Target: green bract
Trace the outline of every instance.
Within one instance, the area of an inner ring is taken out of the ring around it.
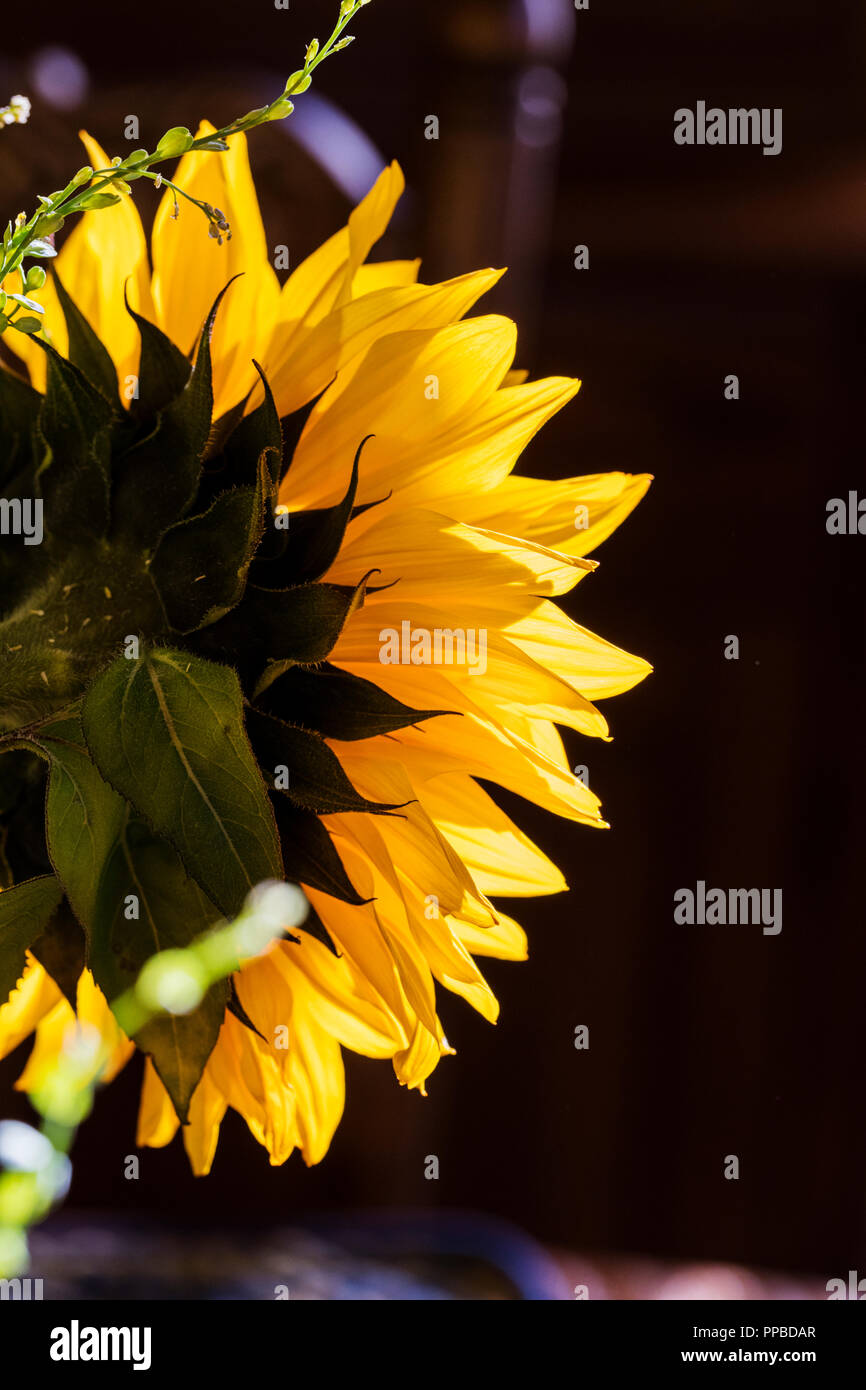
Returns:
[[[218,919],[236,916],[251,888],[262,880],[288,878],[357,905],[360,901],[319,817],[332,812],[399,813],[398,807],[368,801],[355,790],[325,739],[352,740],[387,733],[436,714],[411,709],[327,661],[346,621],[364,600],[369,574],[347,586],[323,582],[354,513],[361,440],[347,493],[339,505],[288,517],[275,504],[300,422],[279,420],[264,374],[260,406],[213,421],[210,340],[219,300],[210,311],[192,363],[151,323],[130,310],[142,337],[137,395],[122,409],[112,359],[55,276],[70,336],[68,361],[48,345],[45,396],[6,370],[0,376],[0,754],[0,1003],[20,978],[28,948],[74,1004],[77,979],[85,963],[110,1001],[119,998],[156,951],[186,947]],[[182,1120],[228,1007],[251,1027],[228,982],[219,982],[189,1014],[150,1021],[136,1040],[150,1054]],[[14,534],[12,519],[41,510],[42,534]],[[303,927],[331,944],[314,913]]]

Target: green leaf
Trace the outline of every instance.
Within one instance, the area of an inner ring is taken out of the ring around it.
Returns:
[[[347,619],[362,603],[366,585],[366,576],[355,589],[327,584],[310,584],[284,590],[267,590],[248,583],[242,603],[225,618],[202,633],[198,639],[204,650],[229,655],[238,664],[245,679],[254,679],[271,663],[281,669],[290,664],[313,664],[324,660],[331,652]]]
[[[45,830],[51,862],[78,919],[87,933],[91,934],[102,878],[127,817],[127,803],[104,780],[92,762],[79,720],[69,717],[41,727],[33,736],[33,741],[50,760],[45,815]]]
[[[44,307],[37,302],[21,294],[7,291],[7,299],[11,299],[24,307],[29,309],[39,314],[44,313]]]
[[[110,354],[65,289],[55,267],[54,272],[54,283],[65,319],[69,337],[68,358],[84,375],[90,383],[111,403],[117,401],[118,387],[116,371]]]
[[[12,320],[10,324],[11,328],[26,335],[32,335],[39,332],[42,327],[42,320],[32,315],[25,315]]]
[[[73,1009],[77,1009],[77,984],[85,967],[86,943],[84,934],[67,900],[64,898],[45,930],[30,946],[31,953],[47,972],[58,986]]]
[[[166,407],[160,417],[157,429],[125,454],[118,462],[113,504],[116,526],[122,534],[134,536],[138,545],[144,548],[154,543],[167,527],[184,516],[195,498],[201,474],[201,462],[210,434],[213,399],[210,345],[216,313],[231,280],[217,298],[204,324],[193,369],[182,391]]]
[[[59,905],[63,895],[61,886],[52,874],[24,881],[0,893],[0,1003],[6,1002],[25,969],[25,952],[45,929]]]
[[[218,497],[207,512],[180,522],[167,530],[159,542],[150,569],[170,625],[177,632],[188,633],[219,620],[239,602],[244,591],[248,569],[263,533],[266,490],[269,486],[264,458],[261,459],[258,486],[237,488]]]
[[[241,689],[235,672],[180,651],[162,648],[145,650],[137,661],[119,658],[93,682],[83,701],[82,722],[88,746],[101,775],[178,851],[187,870],[228,918],[237,914],[249,890],[263,880],[283,877],[273,813],[244,731]]]
[[[60,523],[66,532],[77,535],[102,536],[107,532],[109,512],[109,433],[114,417],[113,408],[78,368],[41,339],[36,339],[48,357],[46,391],[39,420],[39,431],[48,449],[47,464],[38,474],[49,530]]]
[[[131,817],[123,828],[101,884],[88,961],[98,985],[112,1002],[134,983],[145,962],[160,950],[184,947],[213,926],[219,915],[209,897],[188,877],[177,853],[140,822]],[[190,1100],[218,1036],[229,995],[228,981],[215,983],[198,1008],[184,1016],[161,1016],[149,1022],[135,1035],[136,1044],[150,1056],[182,1122],[187,1122]]]
[[[275,771],[280,766],[288,770],[289,784],[285,792],[296,804],[320,814],[357,811],[376,814],[397,809],[397,805],[368,801],[352,786],[337,757],[319,735],[290,725],[275,717],[254,708],[248,708],[246,718],[247,730],[255,753],[270,785],[274,787]]]
[[[259,702],[263,709],[288,721],[316,731],[324,737],[348,741],[388,734],[442,714],[447,711],[411,709],[369,681],[329,664],[309,668],[294,666],[283,674],[268,689]]]
[[[296,806],[285,797],[276,796],[273,805],[282,846],[287,878],[296,882],[318,890],[354,906],[361,906],[370,900],[362,898],[353,886],[325,827],[314,812]],[[303,923],[302,930],[308,930],[310,918]]]
[[[138,327],[141,343],[138,389],[140,394],[129,402],[129,414],[138,419],[145,419],[157,414],[181,393],[189,380],[191,369],[190,362],[175,344],[152,323],[132,309],[124,288],[125,307]]]

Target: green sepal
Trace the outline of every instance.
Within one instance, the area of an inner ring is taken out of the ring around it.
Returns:
[[[353,511],[358,482],[360,457],[365,443],[372,435],[362,441],[355,454],[347,491],[342,501],[333,507],[296,512],[291,518],[287,544],[279,560],[257,567],[256,580],[270,588],[278,589],[318,580],[331,566],[339,553]]]
[[[207,317],[200,338],[193,369],[182,391],[162,411],[156,429],[118,459],[113,505],[115,526],[121,534],[132,536],[143,550],[154,543],[168,526],[185,516],[196,496],[202,471],[202,459],[210,434],[213,405],[212,371],[210,345],[216,314],[228,284],[219,294]],[[143,479],[147,480],[146,491],[142,485]]]
[[[138,329],[141,343],[138,379],[138,396],[129,401],[129,415],[136,419],[148,419],[159,413],[185,389],[191,373],[191,362],[159,328],[131,308],[124,288],[125,307]]]
[[[328,584],[309,584],[285,590],[266,590],[248,582],[243,602],[225,618],[205,631],[199,638],[205,650],[221,654],[235,660],[244,677],[254,679],[271,666],[274,674],[292,664],[313,664],[324,660],[333,649],[348,618],[362,604],[368,575],[354,589]],[[259,681],[255,690],[264,688]]]
[[[225,460],[235,482],[252,482],[254,475],[249,474],[250,467],[254,470],[264,452],[273,488],[279,485],[283,451],[283,440],[280,420],[269,384],[261,366],[253,358],[253,364],[260,378],[265,398],[256,409],[243,416],[230,435],[223,449]]]
[[[69,342],[68,358],[82,373],[93,387],[97,389],[110,404],[117,400],[118,386],[116,371],[112,358],[103,344],[65,289],[55,266],[53,272],[54,284],[66,323]]]
[[[37,429],[48,450],[38,473],[38,483],[45,506],[45,527],[51,535],[56,529],[68,534],[102,537],[108,530],[110,479],[109,454],[109,434],[114,418],[114,409],[77,367],[65,359],[50,344],[35,338],[48,357],[46,390]]]
[[[315,410],[336,379],[336,373],[324,388],[312,400],[281,419],[284,447],[283,457],[285,464],[283,478],[289,472],[299,443]]]
[[[326,663],[315,667],[292,667],[277,678],[257,702],[264,710],[313,730],[326,738],[350,741],[391,733],[446,713],[441,710],[415,710],[405,705],[368,680]]]
[[[353,906],[362,906],[371,900],[362,898],[352,884],[328,832],[315,813],[295,805],[287,798],[275,794],[273,806],[281,841],[287,879],[317,890]],[[311,930],[309,916],[300,930]]]
[[[58,907],[63,895],[62,887],[54,875],[46,875],[24,881],[0,893],[0,1004],[5,1003],[21,977],[25,968],[27,950],[46,928]]]
[[[363,812],[379,814],[398,809],[397,804],[370,802],[353,787],[336,756],[319,735],[289,724],[272,715],[249,707],[246,714],[247,731],[255,753],[266,778],[273,788],[277,767],[285,767],[288,773],[288,786],[284,792],[295,804],[320,814],[347,812]]]
[[[270,486],[264,456],[259,465],[259,476],[255,486],[234,489],[219,496],[206,512],[179,522],[165,532],[158,544],[150,569],[170,625],[178,633],[187,634],[218,621],[237,605],[243,594],[249,567],[263,533],[266,494]]]
[[[332,954],[339,958],[342,954],[324,924],[318,913],[310,906],[307,916],[304,921],[303,927],[298,930],[314,938],[327,947]],[[289,935],[289,944],[295,943],[298,939]]]
[[[233,976],[230,980],[226,1009],[231,1013],[246,1027],[264,1041],[268,1041],[252,1021],[240,1000]]]
[[[230,669],[171,648],[143,649],[138,661],[120,657],[91,684],[82,704],[82,724],[89,751],[101,774],[179,854],[186,869],[228,919],[237,915],[248,892],[261,880],[283,878],[278,838],[268,797],[244,730],[242,695],[236,674]]]

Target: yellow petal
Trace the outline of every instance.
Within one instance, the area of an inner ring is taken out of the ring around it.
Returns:
[[[483,715],[467,693],[462,700],[463,715],[445,715],[416,728],[400,730],[386,738],[365,741],[365,750],[375,750],[372,757],[403,762],[414,783],[455,770],[497,783],[565,817],[602,827],[598,798],[569,771],[567,764],[539,749],[522,728],[519,714],[511,715],[508,728]],[[435,668],[382,667],[381,685],[394,695],[417,708],[420,695],[429,694],[433,708],[440,688]],[[405,679],[410,671],[423,672],[423,684]],[[332,744],[341,758],[346,744]]]
[[[296,1120],[304,1161],[309,1165],[319,1163],[326,1153],[342,1115],[345,1099],[345,1074],[339,1045],[311,1015],[298,998],[293,1009],[289,1041],[289,1075],[296,1097]]]
[[[356,273],[372,247],[384,234],[397,202],[405,189],[405,181],[399,165],[394,161],[379,176],[370,191],[350,215],[348,223],[349,252],[343,278],[343,284],[336,301],[338,307],[348,302],[353,292],[353,283]]]
[[[90,1026],[97,1030],[109,1050],[109,1056],[101,1077],[102,1082],[106,1084],[112,1080],[126,1064],[135,1050],[134,1044],[120,1029],[102,991],[96,983],[90,970],[85,969],[78,980],[76,1001],[77,1005],[76,1012],[79,1023],[86,1027]]]
[[[218,1142],[220,1126],[227,1107],[225,1099],[210,1077],[206,1067],[192,1098],[189,1111],[189,1123],[183,1127],[183,1142],[195,1176],[205,1176],[210,1172]]]
[[[25,968],[21,978],[6,1002],[0,1005],[0,1057],[5,1057],[33,1032],[44,1017],[64,1000],[60,990],[39,962],[28,953]]]
[[[435,1029],[435,993],[432,976],[426,959],[414,940],[407,921],[406,905],[393,876],[393,867],[369,816],[332,815],[323,819],[332,832],[351,877],[361,893],[372,900],[369,906],[395,970],[400,989],[410,1008],[428,1028]],[[393,1009],[392,1000],[386,996]]]
[[[462,924],[457,927],[458,934],[467,948],[475,954],[516,961],[528,960],[528,944],[526,934],[516,921],[504,914],[500,913],[500,920],[494,927],[484,929]]]
[[[425,808],[471,871],[479,889],[490,896],[532,896],[566,891],[567,884],[560,870],[510,819],[478,784],[465,775],[453,774],[427,780],[417,788],[417,793]],[[472,940],[487,940],[487,927],[472,934]],[[461,939],[468,943],[466,933],[461,927]]]
[[[316,325],[334,308],[338,297],[346,288],[348,266],[352,250],[350,229],[347,225],[318,248],[292,272],[282,289],[277,314],[277,328],[281,343],[285,349],[301,322],[307,330]],[[384,230],[383,218],[369,216],[375,207],[390,214],[402,188],[401,177],[395,177],[393,166],[384,171],[351,216],[355,218],[355,253],[360,250],[360,223],[366,224],[371,235],[379,225]],[[349,280],[354,297],[386,287],[415,283],[419,262],[385,263],[390,269],[360,266]],[[368,249],[377,237],[370,235]]]
[[[448,318],[440,318],[431,332],[405,321],[394,324],[379,341],[374,342],[347,384],[339,378],[316,407],[296,450],[283,498],[290,506],[307,505],[310,496],[318,506],[337,501],[346,487],[340,473],[347,475],[359,440],[373,434],[365,451],[362,496],[383,496],[402,475],[402,468],[388,467],[397,452],[401,459],[421,440],[428,441],[446,434],[456,420],[478,408],[494,393],[514,353],[517,333],[511,320],[492,315],[452,323],[464,310],[466,292],[475,296],[490,284],[490,272],[475,282],[459,286],[459,302],[451,303],[456,282],[448,282],[451,288],[436,297]],[[369,295],[349,306],[355,313],[395,296],[419,298],[426,286]],[[332,467],[333,476],[322,481],[321,459],[345,460],[344,468]],[[387,486],[381,481],[388,472]]]
[[[132,308],[146,316],[151,315],[150,276],[145,235],[135,204],[131,197],[125,196],[112,207],[84,214],[64,244],[55,263],[62,282],[91,326],[106,346],[117,368],[121,388],[127,376],[137,372],[140,343],[137,329],[124,304],[124,285]],[[93,168],[106,168],[111,161],[99,145],[85,132],[80,132]]]
[[[553,482],[521,477],[508,477],[495,491],[466,498],[464,519],[495,530],[518,533],[521,537],[577,555],[586,556],[614,531],[643,498],[652,480],[649,474],[632,475],[616,472]]]
[[[396,852],[396,846],[387,844],[387,822],[384,818],[352,817],[350,831],[368,853],[376,875],[376,911],[380,921],[387,920],[390,944],[396,952],[407,997],[416,1009],[420,1021],[430,1030],[436,1027],[435,998],[429,978],[430,974],[447,988],[463,997],[491,1022],[498,1016],[498,1002],[477,967],[450,927],[447,914],[427,883],[413,879],[405,856]]]
[[[370,603],[384,606],[399,602],[428,602],[432,591],[441,605],[450,596],[456,600],[455,612],[463,614],[462,628],[472,626],[465,616],[469,605],[476,626],[481,612],[500,614],[499,627],[508,626],[509,610],[514,619],[536,608],[535,595],[564,593],[595,568],[595,562],[463,524],[433,512],[417,510],[393,511],[376,518],[374,507],[353,523],[339,555],[326,575],[330,583],[355,583],[370,570],[376,568],[375,586],[394,585],[397,592],[370,595]]]
[[[510,640],[535,660],[564,679],[583,695],[593,699],[605,698],[627,691],[646,677],[652,669],[648,662],[609,643],[573,621],[554,604],[543,600],[533,614],[516,622],[509,631]]]
[[[355,275],[353,286],[353,297],[357,298],[384,288],[409,285],[416,283],[421,263],[420,259],[414,260],[379,262],[361,265]]]
[[[164,1147],[172,1140],[180,1123],[171,1100],[153,1065],[151,1058],[146,1056],[140,1099],[136,1137],[136,1146]]]
[[[463,615],[471,625],[466,630],[453,628],[454,612],[459,613],[459,597],[452,608],[418,604],[407,600],[403,602],[372,601],[346,624],[330,659],[342,668],[392,689],[398,670],[413,684],[416,699],[430,692],[430,681],[435,680],[438,702],[432,709],[463,710],[467,694],[482,713],[507,726],[512,710],[552,720],[592,737],[608,738],[607,720],[577,688],[538,662],[494,627],[486,628],[480,614],[468,608]],[[413,650],[413,642],[420,642],[426,633],[429,651]],[[434,633],[439,636],[441,660],[435,660]],[[386,601],[393,589],[378,598]],[[399,654],[400,662],[394,666],[395,654]]]
[[[44,1080],[47,1072],[55,1063],[62,1049],[65,1037],[75,1026],[75,1015],[67,1000],[62,996],[59,1001],[41,1020],[36,1029],[34,1044],[23,1072],[15,1083],[15,1089],[27,1092],[36,1089]]]
[[[323,1027],[341,1044],[364,1056],[380,1058],[389,1057],[408,1044],[408,1036],[397,1018],[390,1012],[364,975],[345,955],[337,957],[323,944],[303,931],[299,931],[300,942],[283,942],[273,956],[277,968],[289,974],[294,994],[306,988],[309,1009]]]
[[[441,1055],[454,1055],[454,1049],[450,1048],[437,1020],[437,1029],[433,1034],[419,1022],[416,1028],[410,1046],[403,1052],[394,1057],[393,1063],[395,1072],[400,1083],[411,1089],[419,1089],[422,1095],[427,1095],[424,1083],[439,1062]]]
[[[347,303],[326,315],[314,328],[286,337],[277,331],[265,357],[265,370],[281,417],[298,409],[323,391],[336,374],[358,358],[381,336],[411,329],[440,328],[460,318],[499,277],[499,271],[481,271],[434,286],[410,285],[380,290]],[[339,379],[331,390],[343,389]]]
[[[227,153],[194,152],[183,155],[173,180],[191,196],[222,210],[231,227],[232,237],[221,245],[208,235],[206,219],[201,211],[182,199],[178,220],[171,217],[175,202],[170,191],[165,193],[155,220],[153,236],[153,295],[160,326],[185,353],[191,352],[216,297],[233,276],[240,275],[228,291],[218,313],[212,344],[215,419],[239,401],[258,379],[251,358],[263,352],[275,320],[279,298],[279,282],[268,256],[265,234],[249,164],[245,135],[231,136]],[[213,133],[214,127],[203,121],[196,136]]]
[[[423,886],[423,892],[433,896],[443,914],[454,913],[483,925],[492,922],[495,916],[490,906],[483,901],[465,865],[440,833],[438,828],[417,799],[416,792],[404,769],[394,764],[374,764],[367,758],[354,759],[351,750],[341,758],[343,767],[356,789],[369,799],[400,806],[400,810],[393,815],[376,818],[376,829],[386,851],[385,860],[399,866],[401,874]]]
[[[476,509],[483,525],[484,508],[498,505],[485,496],[506,478],[524,448],[546,421],[573,398],[581,383],[567,378],[550,378],[527,385],[493,390],[501,364],[513,352],[514,334],[500,318],[490,317],[470,321],[458,332],[440,329],[422,337],[418,332],[392,333],[375,345],[335,382],[312,413],[284,487],[284,501],[291,505],[328,505],[342,497],[357,442],[373,431],[362,456],[357,499],[362,502],[391,498],[378,509],[429,505],[460,520],[471,520]],[[446,380],[457,377],[458,391],[443,391],[439,367],[446,357]],[[347,459],[342,469],[333,470],[333,459]],[[427,398],[438,380],[439,400]],[[523,536],[522,526],[502,528]],[[402,384],[410,379],[416,384],[408,393]],[[486,360],[492,354],[492,371]]]

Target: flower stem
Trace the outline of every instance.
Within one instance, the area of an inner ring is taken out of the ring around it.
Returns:
[[[353,40],[343,34],[350,22],[370,0],[341,0],[339,16],[330,36],[322,46],[314,39],[307,47],[304,66],[289,76],[283,92],[271,104],[238,117],[211,134],[194,138],[186,128],[178,127],[166,132],[153,152],[138,149],[125,160],[118,159],[109,169],[94,171],[86,166],[62,189],[48,197],[40,196],[40,207],[29,218],[23,213],[7,225],[0,244],[0,288],[8,275],[21,268],[24,257],[49,258],[56,254],[51,238],[69,215],[106,206],[129,194],[129,183],[144,176],[157,181],[159,176],[151,173],[151,167],[192,151],[226,151],[228,137],[274,120],[282,120],[293,111],[292,97],[303,94],[310,86],[312,75],[323,61]],[[210,234],[220,240],[223,234],[231,235],[221,211],[189,197],[209,219]],[[19,332],[39,332],[39,321],[29,315],[23,316]],[[0,313],[0,336],[10,327],[19,328],[11,314]],[[176,196],[190,197],[177,185],[162,179]]]

